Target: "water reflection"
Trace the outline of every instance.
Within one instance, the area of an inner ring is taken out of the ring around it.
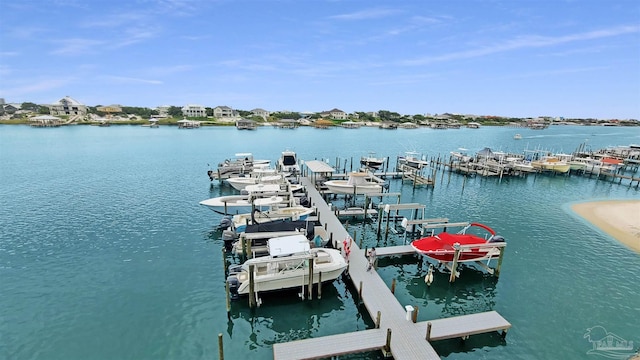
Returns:
[[[262,347],[270,348],[275,343],[285,342],[334,334],[325,332],[325,328],[339,329],[340,333],[368,329],[372,325],[364,321],[355,304],[351,292],[341,278],[322,287],[322,298],[318,300],[314,291],[314,300],[301,300],[299,295],[300,289],[260,294],[262,303],[260,307],[251,309],[248,305],[248,300],[245,296],[232,304],[227,330],[230,337],[234,337],[234,327],[240,327],[240,336],[245,336],[248,330],[250,335],[245,341],[247,346],[251,348]]]

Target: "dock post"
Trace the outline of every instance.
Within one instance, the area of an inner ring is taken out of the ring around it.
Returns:
[[[251,250],[252,245],[250,244],[253,243],[249,240],[248,242],[245,238],[245,240],[247,248],[247,255],[246,253],[247,258],[253,258],[252,253],[252,248]]]
[[[380,328],[381,315],[381,311],[377,311],[376,321],[375,323],[375,327],[376,329]]]
[[[321,299],[322,294],[322,272],[319,272],[318,288],[317,293],[317,298],[320,299]]]
[[[432,324],[431,322],[427,322],[426,339],[428,341],[430,341],[431,332],[432,328]]]
[[[414,306],[414,310],[412,314],[412,322],[415,323],[417,322],[417,317],[419,308],[418,306]]]
[[[391,355],[390,353],[391,351],[390,345],[391,341],[391,336],[392,332],[390,328],[387,329],[387,333],[386,342],[383,350],[383,354],[387,357]]]
[[[358,303],[360,304],[362,301],[362,295],[363,281],[360,281],[359,285],[358,298]]]
[[[381,224],[383,212],[382,207],[379,207],[378,212],[378,219],[377,234],[376,234],[378,239],[379,239],[381,230]]]
[[[496,277],[499,277],[500,273],[501,266],[503,258],[505,248],[504,246],[500,248],[499,252],[499,256],[497,265],[494,273]]]
[[[396,285],[396,280],[395,277],[392,281],[391,288],[391,293],[394,294]]]
[[[249,307],[253,309],[256,305],[255,293],[254,288],[254,266],[256,265],[249,265]]]
[[[228,268],[225,254],[225,250],[223,246],[222,251],[222,256],[224,272],[225,276],[229,275],[228,274]]]
[[[223,341],[223,335],[224,334],[220,333],[218,335],[218,346],[219,360],[224,360]]]
[[[311,258],[309,260],[309,273],[308,290],[308,294],[307,298],[310,300],[312,300],[313,287],[313,274],[314,260],[315,259]]]
[[[454,282],[456,277],[456,271],[460,254],[460,244],[455,242],[454,247],[455,251],[452,265],[450,278],[449,280],[450,282]]]
[[[225,280],[226,299],[226,304],[228,319],[231,319],[231,315],[230,313],[231,309],[230,296],[230,287],[228,282],[226,281]]]

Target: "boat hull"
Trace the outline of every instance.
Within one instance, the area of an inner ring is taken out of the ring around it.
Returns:
[[[343,194],[354,194],[359,195],[373,193],[380,193],[382,189],[382,186],[378,184],[354,185],[350,185],[347,180],[333,180],[323,183],[328,188],[330,192],[334,193]]]
[[[248,196],[240,195],[236,196],[232,195],[230,196],[224,196],[201,201],[199,204],[207,207],[214,212],[224,215],[232,215],[250,213],[253,209],[257,209],[261,211],[268,211],[273,206],[284,202],[284,198],[279,196],[274,196],[267,198],[263,198],[255,199],[252,204]]]

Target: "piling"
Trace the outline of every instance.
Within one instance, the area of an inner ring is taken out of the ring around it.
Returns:
[[[391,293],[394,294],[395,292],[396,283],[396,279],[395,278],[392,280],[391,289]]]
[[[249,264],[249,307],[253,309],[256,305],[256,301],[254,287],[255,286],[254,279],[254,269],[255,265],[251,264],[250,266]]]
[[[231,311],[230,292],[230,288],[229,283],[225,281],[226,297],[226,305],[227,313],[229,320],[231,317]]]
[[[454,247],[455,251],[452,265],[450,278],[449,280],[450,282],[454,282],[456,277],[456,271],[460,254],[460,244],[455,242]]]
[[[419,308],[417,307],[419,306],[414,306],[414,310],[412,314],[412,322],[415,323],[417,322],[417,317]]]
[[[380,328],[381,315],[381,311],[377,311],[376,321],[375,323],[375,327],[376,329]]]
[[[319,272],[318,287],[317,294],[317,298],[320,299],[321,299],[322,287],[322,272]]]
[[[431,334],[432,324],[431,322],[427,322],[427,326],[426,337],[425,339],[428,341],[430,341]]]
[[[218,346],[219,360],[224,360],[223,341],[223,335],[224,334],[220,333],[218,335]]]
[[[505,248],[504,246],[499,248],[499,256],[496,268],[494,273],[496,277],[499,277],[504,253]]]
[[[309,260],[309,273],[308,290],[308,294],[307,298],[310,300],[312,299],[313,287],[313,272],[314,260],[315,259],[311,258]]]

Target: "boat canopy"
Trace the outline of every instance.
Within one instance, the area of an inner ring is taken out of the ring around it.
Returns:
[[[306,253],[310,251],[310,244],[308,239],[303,235],[292,235],[282,237],[272,238],[268,240],[268,247],[270,256],[274,257],[291,255],[295,254]]]

